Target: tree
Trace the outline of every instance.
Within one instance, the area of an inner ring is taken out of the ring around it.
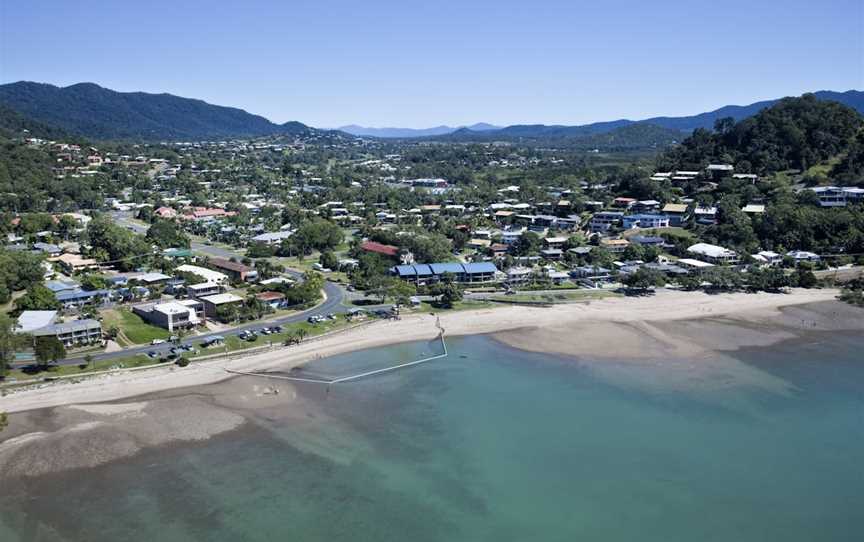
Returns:
[[[801,288],[815,288],[818,284],[818,280],[810,268],[805,265],[799,265],[794,274],[793,273],[792,283]]]
[[[100,275],[90,273],[81,278],[80,282],[83,289],[90,291],[104,289],[108,287],[108,283],[104,277]]]
[[[146,234],[146,238],[152,243],[162,248],[188,248],[190,245],[189,237],[178,227],[177,223],[172,220],[157,219],[151,225]]]
[[[628,274],[622,278],[622,283],[631,289],[639,291],[646,291],[653,287],[665,285],[665,278],[658,270],[641,267],[634,272]]]
[[[451,309],[455,302],[462,300],[463,296],[463,292],[459,285],[455,283],[449,275],[445,274],[442,278],[441,281],[433,285],[430,289],[432,295],[438,296],[438,300],[441,306]]]
[[[87,353],[84,357],[84,363],[86,367],[88,367],[92,366],[94,359],[92,355]]]
[[[35,338],[34,345],[34,353],[37,360],[43,365],[62,359],[66,357],[66,349],[62,342],[55,337],[47,336],[41,336]]]
[[[6,314],[0,312],[0,378],[4,377],[8,372],[9,366],[14,359],[14,354],[28,344],[28,335],[20,334],[15,333],[15,322]]]
[[[319,260],[319,262],[323,268],[333,270],[337,269],[338,265],[338,261],[333,251],[328,250],[321,253]]]
[[[542,243],[541,239],[535,232],[527,231],[522,234],[514,244],[513,253],[518,256],[526,256],[538,251]]]
[[[33,284],[24,295],[15,301],[16,310],[20,312],[27,310],[55,310],[60,308],[60,304],[57,300],[53,292],[41,284]]]
[[[0,412],[0,432],[2,432],[8,425],[8,417],[7,413],[3,412]]]

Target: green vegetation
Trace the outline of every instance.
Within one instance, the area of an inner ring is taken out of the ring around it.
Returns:
[[[737,171],[764,174],[791,169],[805,170],[847,150],[852,139],[864,124],[861,117],[854,109],[835,102],[820,101],[810,93],[798,98],[787,98],[753,116],[736,123],[730,118],[717,120],[714,133],[699,128],[680,145],[667,152],[657,163],[663,171],[679,170],[701,170],[710,163],[734,163]]]
[[[15,300],[15,306],[18,313],[28,310],[55,310],[59,308],[60,304],[52,291],[40,283],[34,283],[29,287],[24,295]]]
[[[53,363],[66,357],[66,350],[63,344],[57,338],[48,336],[35,337],[34,344],[34,352],[36,359],[40,364],[45,365]]]
[[[864,308],[864,279],[858,278],[846,284],[843,288],[839,297],[840,300],[853,305]]]
[[[87,228],[87,237],[91,246],[90,251],[90,256],[101,262],[109,261],[114,262],[119,269],[126,271],[134,269],[141,263],[141,257],[152,255],[152,250],[149,244],[141,237],[115,224],[106,216],[98,216],[91,221]]]
[[[190,244],[189,236],[181,229],[175,221],[171,220],[156,219],[149,228],[145,237],[150,242],[163,249],[170,248],[189,248]]]
[[[125,309],[110,309],[102,312],[103,322],[103,327],[107,328],[116,327],[118,330],[118,339],[122,339],[131,344],[146,344],[155,339],[165,340],[169,338],[170,333],[166,330],[149,324],[129,310]]]
[[[22,251],[11,251],[0,249],[0,304],[4,304],[10,301],[13,292],[30,288],[35,285],[41,283],[44,272],[41,266],[42,257]],[[0,220],[5,218],[0,214]]]

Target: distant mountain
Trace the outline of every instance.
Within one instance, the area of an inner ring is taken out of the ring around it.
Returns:
[[[461,129],[449,134],[439,136],[435,139],[447,141],[488,141],[539,140],[584,139],[595,135],[610,133],[632,125],[649,125],[680,132],[690,132],[698,128],[712,128],[717,119],[731,117],[736,121],[752,116],[768,107],[775,105],[780,99],[757,102],[746,106],[730,105],[708,112],[686,117],[657,117],[636,121],[625,119],[573,126],[555,125],[512,125],[496,130],[487,130],[479,132],[468,129]],[[835,101],[848,106],[864,115],[864,91],[851,90],[846,92],[820,91],[813,93],[820,101]],[[653,131],[654,135],[663,139],[669,134]],[[642,132],[640,139],[646,134]]]
[[[18,82],[0,86],[0,104],[10,108],[27,118],[73,133],[96,139],[141,139],[146,140],[215,139],[235,137],[249,137],[282,134],[299,135],[312,133],[316,130],[298,122],[290,122],[280,125],[240,109],[213,105],[200,100],[179,97],[169,94],[152,94],[140,92],[117,92],[92,83],[82,83],[64,87],[32,82]]]
[[[496,130],[502,128],[486,123],[477,123],[467,127],[451,127],[444,125],[422,129],[402,128],[386,127],[382,128],[366,127],[355,125],[341,126],[338,130],[357,136],[362,136],[384,138],[407,138],[426,137],[450,134],[461,129],[466,128],[474,132],[481,132],[489,130]]]

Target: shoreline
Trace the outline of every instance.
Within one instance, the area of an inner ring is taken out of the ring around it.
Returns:
[[[808,290],[797,289],[785,294],[755,293],[706,294],[698,292],[660,291],[656,295],[637,298],[609,298],[581,304],[567,304],[548,307],[511,306],[439,314],[447,336],[490,334],[511,346],[525,350],[572,356],[628,358],[693,355],[704,350],[723,350],[725,341],[735,341],[737,347],[768,344],[794,336],[795,316],[782,317],[780,309],[829,301],[836,301],[837,289]],[[0,411],[14,413],[74,404],[101,403],[128,399],[152,393],[217,383],[237,377],[224,369],[251,372],[279,368],[284,370],[324,357],[407,342],[434,339],[437,335],[436,316],[418,313],[406,315],[399,321],[382,321],[298,345],[247,356],[194,363],[184,368],[165,366],[134,372],[94,376],[76,383],[58,382],[38,388],[14,392],[0,398]],[[720,334],[719,342],[703,341],[693,347],[667,348],[699,332],[699,327],[710,321],[717,326],[720,318],[770,327],[750,334]],[[813,321],[813,330],[856,329],[864,326],[848,316],[842,321]],[[844,305],[842,311],[861,311]],[[578,325],[580,333],[573,333],[572,325]],[[803,318],[802,327],[810,328]]]

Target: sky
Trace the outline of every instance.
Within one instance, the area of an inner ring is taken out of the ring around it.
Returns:
[[[638,119],[661,115],[679,116],[810,91],[864,89],[864,3],[860,0],[607,1],[411,0],[170,1],[0,0],[0,83],[28,80],[64,86],[87,81],[120,91],[163,92],[241,108],[279,123],[294,119],[319,128],[346,125],[420,127],[487,122],[502,125],[525,123],[577,124],[622,118]]]

